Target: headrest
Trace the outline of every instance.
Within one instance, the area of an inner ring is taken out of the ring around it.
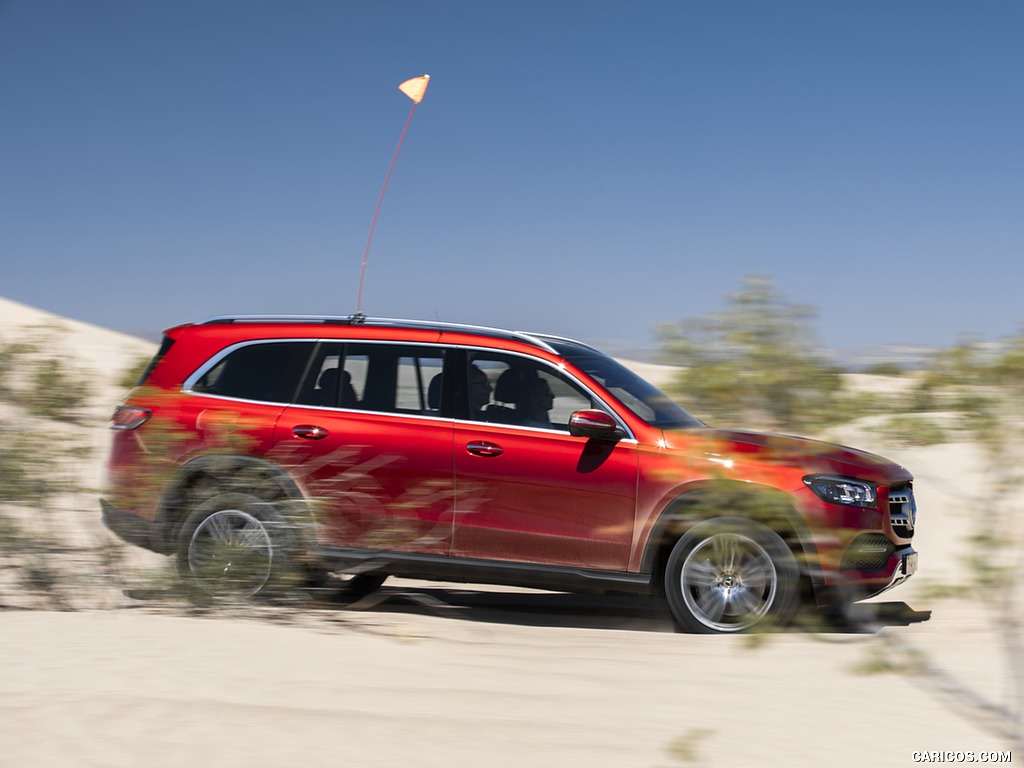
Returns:
[[[428,387],[427,400],[429,409],[436,410],[440,408],[441,394],[443,379],[443,373],[437,373],[430,381]]]
[[[517,367],[508,369],[499,376],[495,388],[494,398],[497,402],[508,403],[519,403],[528,395],[530,384],[538,379],[536,371],[530,368]]]

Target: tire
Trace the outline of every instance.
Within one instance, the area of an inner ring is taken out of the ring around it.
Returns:
[[[249,598],[259,594],[268,595],[289,585],[302,570],[298,567],[297,537],[293,527],[273,504],[244,493],[223,493],[201,503],[186,519],[178,535],[177,558],[178,571],[192,597],[200,602],[215,598]]]
[[[694,633],[734,633],[767,626],[783,626],[791,620],[799,605],[799,568],[795,557],[781,537],[768,528],[753,521],[737,518],[717,518],[697,524],[677,541],[668,558],[665,574],[665,591],[673,619],[682,630]]]

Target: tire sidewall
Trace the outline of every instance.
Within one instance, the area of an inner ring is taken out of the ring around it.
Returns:
[[[230,492],[213,496],[199,505],[187,516],[178,533],[176,555],[177,569],[189,595],[196,602],[205,603],[218,598],[242,598],[278,594],[287,587],[298,557],[298,543],[300,539],[291,523],[277,508],[275,504],[244,493]],[[230,590],[218,591],[203,585],[194,576],[189,559],[189,549],[192,538],[198,528],[212,515],[227,510],[236,510],[251,516],[259,522],[269,538],[272,549],[269,575],[265,583],[253,593],[244,595]]]
[[[664,589],[672,616],[678,627],[686,632],[702,634],[727,634],[783,626],[791,620],[799,605],[799,567],[793,554],[780,536],[762,524],[742,518],[715,518],[697,524],[676,542],[666,563]],[[696,548],[709,539],[719,534],[733,534],[749,539],[765,551],[771,560],[775,573],[775,593],[771,603],[764,615],[749,626],[740,626],[734,629],[711,626],[693,613],[684,596],[681,580],[682,569],[688,557]]]

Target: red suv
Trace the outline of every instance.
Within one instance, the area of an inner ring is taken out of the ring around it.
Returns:
[[[111,423],[115,432],[102,508],[106,525],[129,542],[175,557],[189,587],[203,592],[254,594],[330,573],[355,598],[376,589],[388,575],[573,591],[664,595],[677,625],[696,632],[738,632],[762,622],[785,624],[805,597],[824,605],[876,594],[906,579],[915,571],[913,476],[897,463],[854,449],[792,437],[710,429],[627,368],[586,344],[554,336],[437,323],[355,317],[220,317],[168,330],[158,353]]]

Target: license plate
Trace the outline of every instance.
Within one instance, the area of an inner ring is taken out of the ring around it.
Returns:
[[[915,573],[918,567],[918,553],[914,552],[903,557],[903,573],[908,576]]]

